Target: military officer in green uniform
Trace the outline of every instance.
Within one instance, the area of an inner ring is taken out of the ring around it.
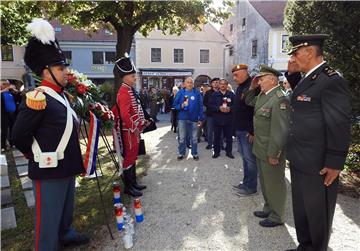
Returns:
[[[299,246],[293,250],[308,251],[326,251],[328,245],[335,208],[339,181],[339,173],[343,168],[350,141],[350,125],[351,109],[350,98],[347,81],[326,63],[323,56],[323,45],[327,36],[323,34],[294,35],[289,38],[292,45],[287,75],[288,80],[294,89],[291,99],[289,135],[287,146],[287,158],[290,163],[292,195],[294,219]]]
[[[284,148],[288,132],[289,110],[289,101],[278,83],[278,77],[282,75],[279,71],[265,65],[261,65],[260,71],[253,81],[249,89],[245,94],[245,102],[249,105],[255,106],[254,111],[254,135],[253,152],[257,159],[257,165],[260,176],[260,180],[261,188],[265,202],[262,211],[255,211],[254,215],[260,218],[265,218],[258,223],[264,227],[273,227],[284,224],[284,220],[286,196],[285,172],[285,161]],[[261,90],[260,94],[256,97],[255,89],[260,86]]]

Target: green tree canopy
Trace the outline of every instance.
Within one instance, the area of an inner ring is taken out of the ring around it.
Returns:
[[[285,11],[285,21],[284,19],[285,28],[289,34],[303,34],[324,33],[330,35],[325,44],[325,60],[329,61],[331,66],[341,72],[348,81],[352,98],[353,116],[360,116],[360,38],[360,2],[352,1],[288,1]]]
[[[145,36],[156,27],[165,33],[174,34],[179,34],[190,26],[196,29],[200,30],[200,25],[209,21],[214,22],[220,22],[231,14],[226,9],[232,6],[232,1],[228,0],[223,0],[223,7],[214,7],[211,0],[189,0],[185,1],[44,1],[35,2],[23,1],[1,2],[1,24],[2,34],[2,43],[11,43],[20,44],[24,42],[27,35],[25,30],[26,24],[30,21],[31,17],[37,17],[41,16],[50,19],[60,19],[63,24],[69,24],[78,29],[85,29],[89,31],[95,31],[103,26],[117,32],[117,41],[116,50],[117,58],[121,57],[126,52],[130,52],[132,42],[135,33],[138,32]],[[118,69],[114,67],[116,90],[120,83],[120,79]]]

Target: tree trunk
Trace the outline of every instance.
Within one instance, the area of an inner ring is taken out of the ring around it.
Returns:
[[[125,52],[129,53],[130,55],[131,45],[133,40],[134,34],[132,27],[126,26],[128,27],[122,27],[116,30],[117,32],[116,56],[116,60],[122,57],[124,57]],[[122,83],[122,79],[120,76],[120,72],[116,65],[115,63],[113,71],[115,84],[114,85],[114,93],[112,101],[115,103],[118,90]]]

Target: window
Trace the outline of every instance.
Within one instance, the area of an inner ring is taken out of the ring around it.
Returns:
[[[200,63],[209,63],[209,50],[205,49],[201,49],[203,50],[200,50]]]
[[[230,46],[229,49],[229,56],[233,56],[233,51],[234,53],[233,49],[233,46]]]
[[[105,64],[113,64],[115,63],[116,53],[114,52],[105,52]]]
[[[174,49],[174,63],[184,63],[184,56],[183,54],[184,50],[182,49]]]
[[[2,61],[14,61],[13,56],[13,49],[12,45],[1,45],[1,49]]]
[[[230,24],[230,32],[234,31],[233,30],[233,24]]]
[[[242,21],[242,25],[243,27],[246,26],[246,18],[243,18]]]
[[[116,53],[113,51],[105,51],[107,52],[99,51],[93,51],[93,64],[113,64],[115,63]]]
[[[288,35],[282,35],[281,51],[283,53],[287,53],[288,39]]]
[[[93,64],[104,64],[104,60],[103,53],[102,51],[94,51],[92,52],[93,56]]]
[[[252,57],[257,57],[257,40],[253,40],[252,43]]]
[[[161,62],[161,48],[151,48],[151,62]]]
[[[71,66],[72,62],[72,51],[63,51],[63,54],[67,61],[67,64],[68,62]]]

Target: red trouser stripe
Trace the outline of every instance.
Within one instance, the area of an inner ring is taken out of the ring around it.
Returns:
[[[40,181],[36,181],[36,224],[35,229],[36,233],[35,240],[35,250],[38,251],[39,249],[40,230],[41,218],[41,186]]]

